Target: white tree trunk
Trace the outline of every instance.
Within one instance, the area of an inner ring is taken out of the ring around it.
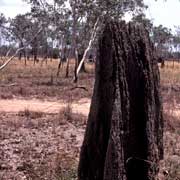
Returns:
[[[99,18],[97,18],[96,22],[95,22],[93,30],[91,36],[88,46],[84,52],[83,57],[80,62],[76,71],[76,77],[78,77],[78,75],[83,64],[86,58],[87,54],[91,47],[94,40],[96,36],[98,23],[99,22]]]
[[[13,56],[11,56],[1,67],[0,65],[0,70],[4,69],[14,58],[15,56],[16,58],[16,56],[19,52],[27,47],[37,36],[42,30],[42,28],[39,29],[39,30],[34,36],[27,44],[20,48],[16,50],[16,51]]]

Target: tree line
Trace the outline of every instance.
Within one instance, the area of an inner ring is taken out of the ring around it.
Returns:
[[[146,18],[145,13],[145,9],[148,8],[143,2],[143,0],[131,0],[129,1],[125,0],[121,1],[117,0],[110,0],[106,1],[102,0],[71,0],[67,1],[61,0],[23,0],[31,5],[31,11],[23,15],[19,14],[13,18],[7,18],[2,13],[0,16],[0,53],[1,57],[12,54],[17,48],[23,48],[17,54],[19,58],[26,57],[27,60],[32,55],[34,62],[38,61],[38,56],[46,60],[48,58],[58,58],[66,60],[71,57],[75,59],[75,69],[74,71],[75,81],[77,81],[77,75],[79,71],[78,66],[80,63],[84,68],[84,60],[89,56],[94,57],[96,53],[97,41],[105,22],[112,20],[122,20],[126,13],[132,13],[132,21],[143,24],[149,32],[158,52],[159,56],[165,58],[173,56],[179,58],[180,54],[179,52],[180,42],[180,27],[176,28],[176,34],[172,34],[171,30],[161,25],[157,27],[153,25],[152,21]],[[34,35],[40,30],[41,30],[35,38]]]

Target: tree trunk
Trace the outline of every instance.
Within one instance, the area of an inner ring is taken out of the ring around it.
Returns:
[[[75,51],[75,62],[74,75],[74,81],[73,79],[74,83],[77,83],[78,78],[77,75],[76,71],[77,73],[78,63],[78,52],[76,48]]]
[[[33,54],[34,66],[36,62],[38,62],[37,56],[38,54],[38,44],[36,36],[33,41],[32,47],[33,46],[32,48]]]
[[[154,52],[153,46],[147,33],[142,27],[138,27],[132,24],[127,25],[123,22],[119,23],[112,22],[107,24],[99,41],[99,50],[96,63],[96,78],[93,96],[84,140],[81,150],[78,174],[79,180],[154,180],[158,172],[158,168],[159,160],[163,158],[163,127],[162,108],[159,87],[159,74],[157,62]]]
[[[75,74],[74,78],[74,82],[77,82],[78,78],[78,75],[82,67],[83,68],[84,68],[85,71],[85,62],[84,64],[86,56],[91,47],[94,40],[96,36],[99,19],[98,17],[96,21],[97,22],[95,22],[93,30],[91,36],[88,46],[85,50],[81,60],[78,62],[78,66],[76,71]]]
[[[78,50],[77,45],[77,28],[78,22],[77,11],[76,7],[77,9],[77,3],[79,3],[75,0],[71,0],[70,3],[72,10],[72,46],[71,44],[72,48],[72,54],[75,61],[74,72],[74,81],[76,84],[77,80],[77,76],[76,72],[78,67],[78,59],[77,48]]]
[[[19,53],[19,59],[20,61],[23,55],[25,59],[26,58],[26,54],[25,49],[22,49]],[[19,48],[23,48],[24,46],[23,42],[20,42]]]
[[[85,63],[86,62],[83,62],[81,67],[80,72],[84,72],[85,73],[86,72]],[[83,57],[83,55],[84,54],[80,53],[78,55],[78,67]]]
[[[66,69],[66,73],[65,77],[68,78],[69,76],[69,65],[70,61],[69,63],[70,60],[68,56],[67,61]]]

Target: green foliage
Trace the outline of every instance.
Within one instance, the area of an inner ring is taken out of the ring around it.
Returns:
[[[5,22],[6,24],[6,19],[4,15],[1,13],[0,16],[0,26],[4,24]]]
[[[142,11],[144,7],[143,0],[120,0],[122,1],[116,0],[72,0],[66,1],[60,0],[56,0],[52,3],[47,3],[50,1],[44,0],[24,0],[31,5],[31,13],[35,17],[40,21],[42,21],[50,26],[49,30],[51,35],[51,39],[60,39],[66,42],[66,39],[71,40],[70,45],[76,40],[76,43],[80,42],[82,47],[86,47],[91,35],[91,32],[96,21],[98,17],[101,18],[101,22],[103,22],[103,18],[107,20],[108,18],[119,19],[128,11],[135,12],[135,10]],[[64,43],[67,44],[67,42]]]
[[[148,32],[152,34],[153,29],[153,25],[152,21],[147,18],[146,17],[144,13],[141,13],[137,15],[132,18],[132,21],[139,23],[137,24],[142,24],[148,31]]]
[[[167,28],[162,26],[163,25],[159,25],[159,26],[153,28],[153,36],[154,42],[158,44],[165,43],[172,37],[171,30]]]

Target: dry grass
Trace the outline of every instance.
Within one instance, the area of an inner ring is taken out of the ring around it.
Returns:
[[[180,63],[176,62],[173,65],[173,62],[165,62],[165,68],[161,69],[160,67],[161,82],[161,86],[163,99],[164,107],[165,131],[164,136],[164,153],[165,151],[164,159],[161,163],[161,176],[160,180],[179,180],[180,178],[180,146],[180,105]]]
[[[70,73],[68,78],[64,78],[65,76],[66,62],[60,73],[59,77],[56,76],[58,64],[58,60],[49,60],[47,65],[40,62],[35,65],[34,66],[33,61],[28,61],[26,67],[23,61],[15,60],[4,69],[4,70],[0,72],[0,98],[4,99],[11,98],[17,98],[21,97],[26,98],[53,99],[51,98],[58,99],[67,99],[71,96],[73,100],[77,100],[81,98],[87,98],[91,97],[92,93],[92,89],[94,81],[93,82],[94,76],[94,65],[90,63],[86,65],[87,73],[81,73],[79,79],[78,86],[82,86],[86,87],[87,91],[80,89],[70,90],[77,85],[71,83],[73,82],[74,62],[72,59],[70,62]]]
[[[28,109],[23,110],[25,111],[21,111],[17,114],[20,116],[23,116],[27,118],[28,120],[28,118],[33,119],[35,119],[42,118],[44,113],[43,112],[35,111],[31,111]]]
[[[164,86],[178,86],[176,85],[180,86],[180,61],[179,63],[177,62],[175,62],[173,66],[173,62],[165,62],[165,68],[161,68],[160,70],[161,74],[161,84]]]

